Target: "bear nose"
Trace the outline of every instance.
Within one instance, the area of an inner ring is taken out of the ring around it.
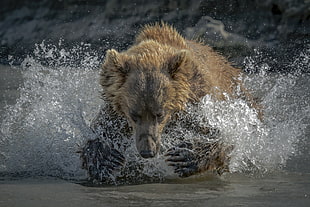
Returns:
[[[144,158],[151,158],[155,156],[155,153],[153,151],[149,150],[142,150],[141,152],[140,150],[140,155]]]

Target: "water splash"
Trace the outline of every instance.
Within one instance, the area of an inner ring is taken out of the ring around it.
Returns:
[[[98,93],[99,89],[96,83],[97,76],[97,68],[99,63],[97,54],[89,51],[89,45],[83,44],[77,46],[70,50],[62,49],[61,41],[57,48],[55,45],[47,45],[44,43],[37,45],[33,55],[29,56],[22,62],[21,66],[24,83],[20,89],[20,97],[15,105],[7,108],[5,116],[1,124],[1,132],[2,136],[0,142],[1,153],[5,159],[1,160],[1,171],[16,172],[23,172],[33,174],[38,174],[58,176],[63,176],[79,174],[81,173],[78,156],[75,152],[78,144],[86,137],[91,136],[88,126],[91,119],[98,107],[99,101]]]
[[[310,49],[301,52],[294,61],[285,67],[294,72],[285,74],[277,73],[267,73],[270,69],[268,63],[261,61],[264,55],[258,52],[256,57],[249,58],[244,62],[248,70],[260,71],[259,73],[252,76],[248,76],[244,81],[248,88],[254,92],[260,99],[264,110],[263,130],[264,130],[263,136],[251,138],[261,149],[255,152],[258,156],[254,165],[261,171],[269,171],[286,166],[287,161],[298,153],[305,143],[309,142],[306,130],[309,126],[310,116],[310,94],[309,73],[304,73],[301,71],[309,71],[310,63]],[[250,144],[248,149],[251,149]]]
[[[33,175],[49,175],[70,178],[76,178],[85,176],[85,172],[80,169],[79,155],[75,153],[79,145],[94,136],[88,127],[92,118],[96,115],[100,107],[103,103],[99,96],[100,92],[98,81],[98,70],[100,63],[98,54],[90,49],[90,45],[84,44],[68,49],[63,47],[61,40],[58,46],[43,43],[36,45],[35,51],[22,62],[21,66],[24,84],[20,89],[20,97],[15,105],[8,106],[0,127],[0,172],[18,173],[22,172]],[[233,153],[230,167],[233,172],[260,173],[269,172],[286,165],[287,160],[298,152],[298,145],[306,136],[305,130],[309,126],[310,98],[309,74],[299,73],[300,68],[309,67],[310,49],[301,53],[295,61],[287,67],[297,68],[294,74],[285,74],[267,73],[269,67],[268,62],[260,62],[261,54],[255,57],[249,57],[244,60],[247,71],[260,71],[245,78],[245,83],[261,100],[264,107],[264,121],[262,122],[258,119],[254,110],[248,107],[244,100],[234,99],[224,102],[214,100],[209,96],[205,96],[197,106],[189,106],[187,115],[197,120],[200,125],[207,124],[220,129],[220,137],[235,146]],[[139,158],[133,144],[126,155],[128,160],[136,161],[142,165],[141,174],[162,178],[171,174],[171,170],[165,164],[161,155],[152,161]],[[189,139],[200,136],[175,125],[173,130],[167,129],[163,135],[163,148],[167,149],[181,141],[176,138]],[[130,172],[125,176],[135,176],[136,173]]]

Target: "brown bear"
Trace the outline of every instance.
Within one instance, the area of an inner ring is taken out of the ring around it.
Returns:
[[[107,51],[100,75],[100,83],[103,89],[103,98],[106,104],[92,124],[92,128],[100,138],[93,140],[89,140],[82,150],[83,167],[88,170],[89,176],[93,179],[104,180],[105,175],[116,169],[120,169],[126,161],[118,147],[128,147],[119,140],[124,139],[123,135],[135,138],[136,148],[142,158],[151,158],[158,154],[161,148],[161,135],[166,125],[170,124],[172,119],[178,121],[175,115],[185,110],[187,105],[199,102],[201,98],[208,94],[218,100],[224,100],[229,96],[233,98],[245,98],[250,104],[254,103],[251,97],[243,88],[240,81],[241,71],[231,66],[225,58],[213,51],[210,47],[198,42],[185,39],[172,27],[164,23],[145,26],[137,36],[134,43],[127,51],[119,52],[113,49]],[[165,152],[168,164],[174,167],[176,173],[183,177],[206,171],[214,171],[221,173],[228,170],[229,157],[232,147],[218,141],[181,143]],[[216,129],[195,127],[190,128],[210,137],[215,136]],[[193,124],[183,123],[185,127]],[[114,131],[121,131],[119,135]]]

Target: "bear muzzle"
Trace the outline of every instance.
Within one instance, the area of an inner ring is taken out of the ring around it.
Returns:
[[[155,154],[153,151],[149,150],[143,150],[139,152],[141,153],[140,154],[142,157],[147,159],[148,158],[152,158],[156,155]]]
[[[149,134],[143,134],[137,137],[139,138],[136,141],[136,146],[139,153],[143,158],[152,158],[156,155],[158,151],[160,146],[159,142],[160,138],[156,138],[153,136]]]

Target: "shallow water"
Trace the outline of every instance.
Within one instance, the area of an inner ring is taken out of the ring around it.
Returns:
[[[310,50],[301,51],[290,67],[295,69],[295,73],[285,74],[268,73],[268,62],[263,62],[263,55],[257,52],[257,56],[246,58],[244,64],[249,74],[244,80],[246,84],[261,101],[264,108],[264,122],[257,119],[255,113],[241,100],[231,100],[227,102],[219,102],[206,95],[197,107],[188,106],[188,115],[196,118],[199,124],[204,125],[207,117],[208,124],[221,130],[220,138],[235,145],[230,166],[232,172],[221,177],[207,175],[184,179],[176,179],[171,168],[164,163],[162,156],[150,161],[139,160],[134,149],[128,149],[128,157],[144,164],[144,168],[138,173],[159,178],[160,183],[133,185],[90,187],[80,185],[87,177],[85,171],[81,170],[79,156],[75,153],[86,140],[94,136],[87,126],[103,104],[100,98],[100,89],[97,81],[100,56],[85,43],[70,49],[63,48],[60,41],[59,45],[38,44],[36,50],[25,59],[21,66],[1,66],[0,88],[3,93],[1,97],[0,148],[0,206],[11,206],[23,204],[27,206],[71,206],[87,206],[91,205],[116,206],[185,206],[189,205],[202,206],[294,206],[309,206],[310,148],[310,89],[309,74],[301,73],[303,67],[309,67]],[[194,135],[190,132],[177,127],[173,130],[167,129],[163,137],[163,147],[167,148],[178,142],[177,136],[188,140]],[[252,75],[251,71],[260,71]]]
[[[87,206],[156,206],[225,206],[301,206],[309,206],[310,198],[309,190],[310,186],[310,174],[288,174],[282,173],[280,174],[266,176],[263,178],[252,178],[237,174],[233,174],[220,178],[212,176],[206,176],[198,178],[189,178],[181,180],[174,180],[163,183],[101,187],[88,187],[70,182],[51,178],[44,178],[17,180],[10,180],[0,181],[1,190],[0,199],[0,206]]]

